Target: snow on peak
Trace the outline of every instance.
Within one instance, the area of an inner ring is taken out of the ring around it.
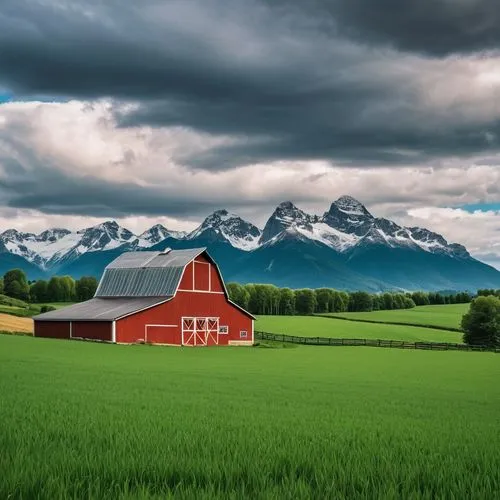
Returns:
[[[210,241],[225,241],[231,244],[233,247],[248,251],[257,248],[261,232],[258,228],[249,222],[234,214],[223,209],[216,211],[206,218],[200,226],[187,236],[187,239],[204,238]]]
[[[147,247],[158,243],[168,238],[182,239],[186,236],[186,232],[171,231],[161,224],[156,224],[146,231],[142,233],[139,237],[139,242],[141,247]]]
[[[312,228],[311,224],[316,220],[316,217],[308,214],[298,208],[292,203],[289,201],[285,201],[278,205],[278,206],[268,220],[265,226],[260,239],[260,243],[263,244],[270,241],[282,232],[292,227],[299,227],[304,228],[310,231]]]
[[[369,216],[371,215],[363,204],[354,198],[347,195],[343,195],[335,201],[331,206],[335,205],[335,207],[346,214],[362,216]]]

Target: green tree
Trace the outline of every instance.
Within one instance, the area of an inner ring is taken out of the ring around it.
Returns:
[[[385,293],[384,293],[382,297],[383,301],[383,309],[386,310],[390,310],[394,309],[394,301],[393,296],[391,293],[387,292]]]
[[[15,269],[9,271],[5,273],[4,278],[4,293],[10,297],[22,300],[29,300],[29,287],[26,275],[21,269]]]
[[[310,289],[295,290],[295,296],[296,310],[298,314],[307,315],[313,314],[316,308],[316,296],[314,291]]]
[[[70,276],[64,276],[60,278],[61,292],[61,302],[70,302],[76,300],[76,289],[75,280]]]
[[[57,276],[53,276],[49,281],[47,291],[48,301],[53,302],[63,302],[64,292],[63,286],[61,282],[61,278]]]
[[[48,302],[48,285],[47,281],[43,280],[38,280],[33,283],[30,288],[30,298],[32,302],[39,303]]]
[[[75,288],[76,300],[81,302],[82,301],[90,300],[94,296],[97,289],[98,283],[95,277],[85,276],[76,281]],[[243,306],[241,307],[247,308]]]
[[[372,311],[373,309],[373,300],[372,296],[368,293],[363,291],[358,291],[350,294],[349,307],[349,311],[355,312],[359,312]]]
[[[483,345],[493,347],[500,347],[500,299],[495,296],[491,295],[489,296],[480,296],[472,301],[469,310],[462,318],[462,328],[465,332],[463,338],[464,342],[470,345]]]
[[[280,314],[285,315],[291,315],[295,314],[295,295],[292,289],[286,288],[282,288],[280,291]]]
[[[427,293],[420,291],[418,291],[411,294],[411,297],[414,302],[417,306],[430,305],[429,296]]]
[[[315,289],[316,303],[316,312],[321,313],[326,313],[330,312],[330,305],[332,297],[332,290],[327,288]]]
[[[3,294],[4,292],[4,282],[3,278],[0,278],[0,294]]]

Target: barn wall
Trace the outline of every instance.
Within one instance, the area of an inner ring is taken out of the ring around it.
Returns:
[[[59,322],[37,321],[35,319],[34,330],[34,336],[37,337],[47,338],[68,339],[70,338],[70,322]]]
[[[89,322],[79,321],[77,322],[72,322],[72,326],[71,335],[72,338],[80,338],[96,340],[111,341],[112,339],[112,322]]]
[[[171,344],[173,339],[177,339],[176,343],[180,343],[182,332],[182,317],[219,317],[219,325],[229,326],[229,333],[225,335],[219,335],[219,345],[227,345],[230,341],[252,341],[252,319],[228,302],[223,293],[210,293],[184,292],[178,291],[174,299],[167,302],[117,321],[116,326],[116,341],[122,343],[130,343],[145,340],[146,325],[172,325],[162,331],[159,327],[154,329],[154,340],[149,326],[148,329],[148,342]],[[248,332],[247,338],[241,340],[239,333],[241,329]]]

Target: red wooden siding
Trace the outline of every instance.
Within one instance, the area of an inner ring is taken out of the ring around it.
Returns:
[[[211,291],[222,292],[223,292],[223,284],[219,274],[217,270],[216,266],[212,265],[210,266],[211,278]]]
[[[157,325],[145,325],[145,338],[146,342],[151,343],[163,344],[176,345],[181,345],[182,342],[179,328],[166,325],[159,326]]]
[[[35,337],[66,339],[70,339],[70,326],[69,322],[49,322],[35,321],[34,334]]]
[[[158,328],[154,334],[156,343],[171,343],[167,340],[174,338],[179,342],[182,334],[182,317],[219,317],[219,326],[228,326],[229,334],[219,334],[219,345],[227,345],[230,339],[252,341],[252,319],[228,302],[223,294],[183,292],[179,291],[174,299],[144,311],[131,315],[116,322],[116,341],[120,343],[132,343],[145,339],[145,329],[147,324],[166,325],[175,325],[175,327],[164,328],[162,332]],[[240,330],[248,331],[247,338],[240,339]],[[152,339],[148,332],[148,341],[152,341]]]
[[[194,262],[195,290],[200,291],[210,291],[210,270],[211,264],[206,262],[200,261],[195,260]]]
[[[112,339],[112,322],[72,322],[71,331],[71,338],[80,338],[96,340],[111,341]]]
[[[185,269],[178,288],[182,290],[192,290],[193,288],[193,262],[192,262],[187,265]]]

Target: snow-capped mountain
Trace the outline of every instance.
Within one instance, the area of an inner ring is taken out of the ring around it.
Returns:
[[[0,273],[15,265],[24,268],[33,276],[68,273],[77,276],[83,273],[100,275],[106,264],[122,252],[132,250],[207,246],[215,258],[219,260],[226,279],[244,282],[266,282],[284,286],[303,287],[325,286],[375,290],[394,288],[417,289],[449,289],[500,288],[500,271],[472,258],[464,246],[456,243],[448,243],[443,236],[423,228],[401,226],[387,219],[375,217],[357,200],[349,196],[342,196],[331,204],[328,210],[321,215],[308,214],[289,201],[283,202],[275,209],[262,230],[240,217],[225,210],[217,210],[207,217],[198,228],[189,233],[169,230],[158,223],[138,236],[112,220],[78,231],[57,228],[34,234],[10,229],[0,234]]]
[[[186,239],[191,240],[200,239],[208,242],[221,241],[228,242],[232,246],[239,249],[249,251],[258,247],[261,231],[256,226],[244,220],[238,216],[230,213],[226,210],[218,210],[206,218],[200,226],[189,234]]]
[[[137,236],[114,221],[108,221],[98,225],[73,232],[66,229],[56,228],[47,230],[39,234],[17,232],[15,229],[10,229],[0,234],[0,243],[4,245],[8,252],[22,257],[29,262],[47,270],[58,267],[62,262],[66,263],[74,260],[87,253],[105,251],[120,248],[124,250],[147,248],[157,242],[154,237],[160,235],[161,231],[157,225],[141,235]],[[163,228],[165,232],[164,238],[176,234]]]
[[[272,244],[277,241],[281,241],[285,236],[289,238],[293,235],[299,239],[308,239],[322,243],[341,253],[346,253],[358,246],[377,245],[383,245],[393,248],[402,248],[419,249],[434,253],[443,253],[463,258],[471,257],[463,246],[455,244],[449,244],[442,236],[422,228],[408,228],[400,226],[387,219],[374,217],[359,201],[349,196],[343,196],[331,204],[330,208],[321,217],[305,213],[289,201],[281,203],[276,209],[267,222],[260,239],[261,244]]]
[[[159,243],[167,238],[182,239],[186,237],[188,233],[181,231],[173,231],[169,230],[160,224],[157,224],[152,227],[140,235],[139,239],[141,243],[141,246],[145,246],[152,245]]]

